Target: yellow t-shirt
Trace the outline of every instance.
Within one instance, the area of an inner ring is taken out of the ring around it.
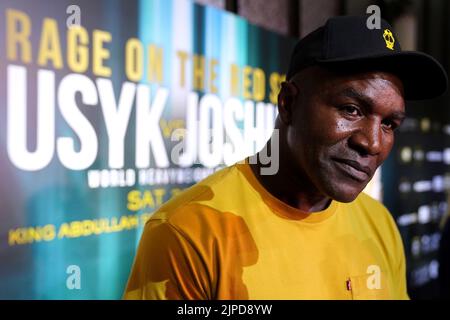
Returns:
[[[306,213],[292,207],[277,199],[264,189],[246,163],[240,163],[219,171],[186,190],[160,207],[146,224],[124,295],[124,299],[408,299],[405,275],[405,261],[402,243],[398,230],[390,214],[384,206],[367,195],[361,193],[355,201],[347,204],[332,201],[327,209],[320,212]]]

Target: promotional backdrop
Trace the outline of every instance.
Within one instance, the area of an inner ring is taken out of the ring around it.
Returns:
[[[175,194],[224,166],[229,165],[259,150],[270,136],[276,115],[276,97],[295,41],[254,26],[241,18],[217,9],[198,5],[186,0],[156,0],[50,1],[1,0],[0,5],[0,176],[0,298],[17,299],[116,299],[121,297],[145,220],[153,211]]]

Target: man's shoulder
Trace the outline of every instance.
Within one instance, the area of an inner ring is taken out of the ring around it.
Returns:
[[[358,211],[358,215],[364,214],[365,219],[373,221],[373,226],[381,228],[382,226],[392,232],[397,233],[397,227],[393,216],[386,206],[378,200],[374,199],[374,198],[367,194],[362,192],[350,205],[350,206]]]
[[[184,216],[188,215],[193,219],[193,214],[208,210],[220,210],[220,202],[227,202],[224,198],[228,197],[233,193],[223,191],[229,190],[243,178],[239,174],[236,164],[221,169],[212,174],[201,181],[184,190],[165,203],[151,216],[150,220],[158,220],[173,223],[181,219],[184,220]]]
[[[371,212],[376,211],[385,214],[389,214],[390,216],[389,210],[378,200],[363,192],[361,192],[358,196],[352,203],[363,208]]]

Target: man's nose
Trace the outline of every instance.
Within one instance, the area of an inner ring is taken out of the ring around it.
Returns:
[[[367,155],[376,155],[381,152],[382,142],[382,133],[381,122],[376,120],[367,120],[366,123],[353,133],[349,140],[350,147],[351,147],[360,153],[362,156]]]

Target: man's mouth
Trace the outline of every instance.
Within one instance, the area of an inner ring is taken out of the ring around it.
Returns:
[[[335,162],[337,168],[342,172],[351,178],[360,182],[367,181],[371,176],[371,169],[367,166],[362,165],[358,162],[353,160],[336,158],[332,158]]]

